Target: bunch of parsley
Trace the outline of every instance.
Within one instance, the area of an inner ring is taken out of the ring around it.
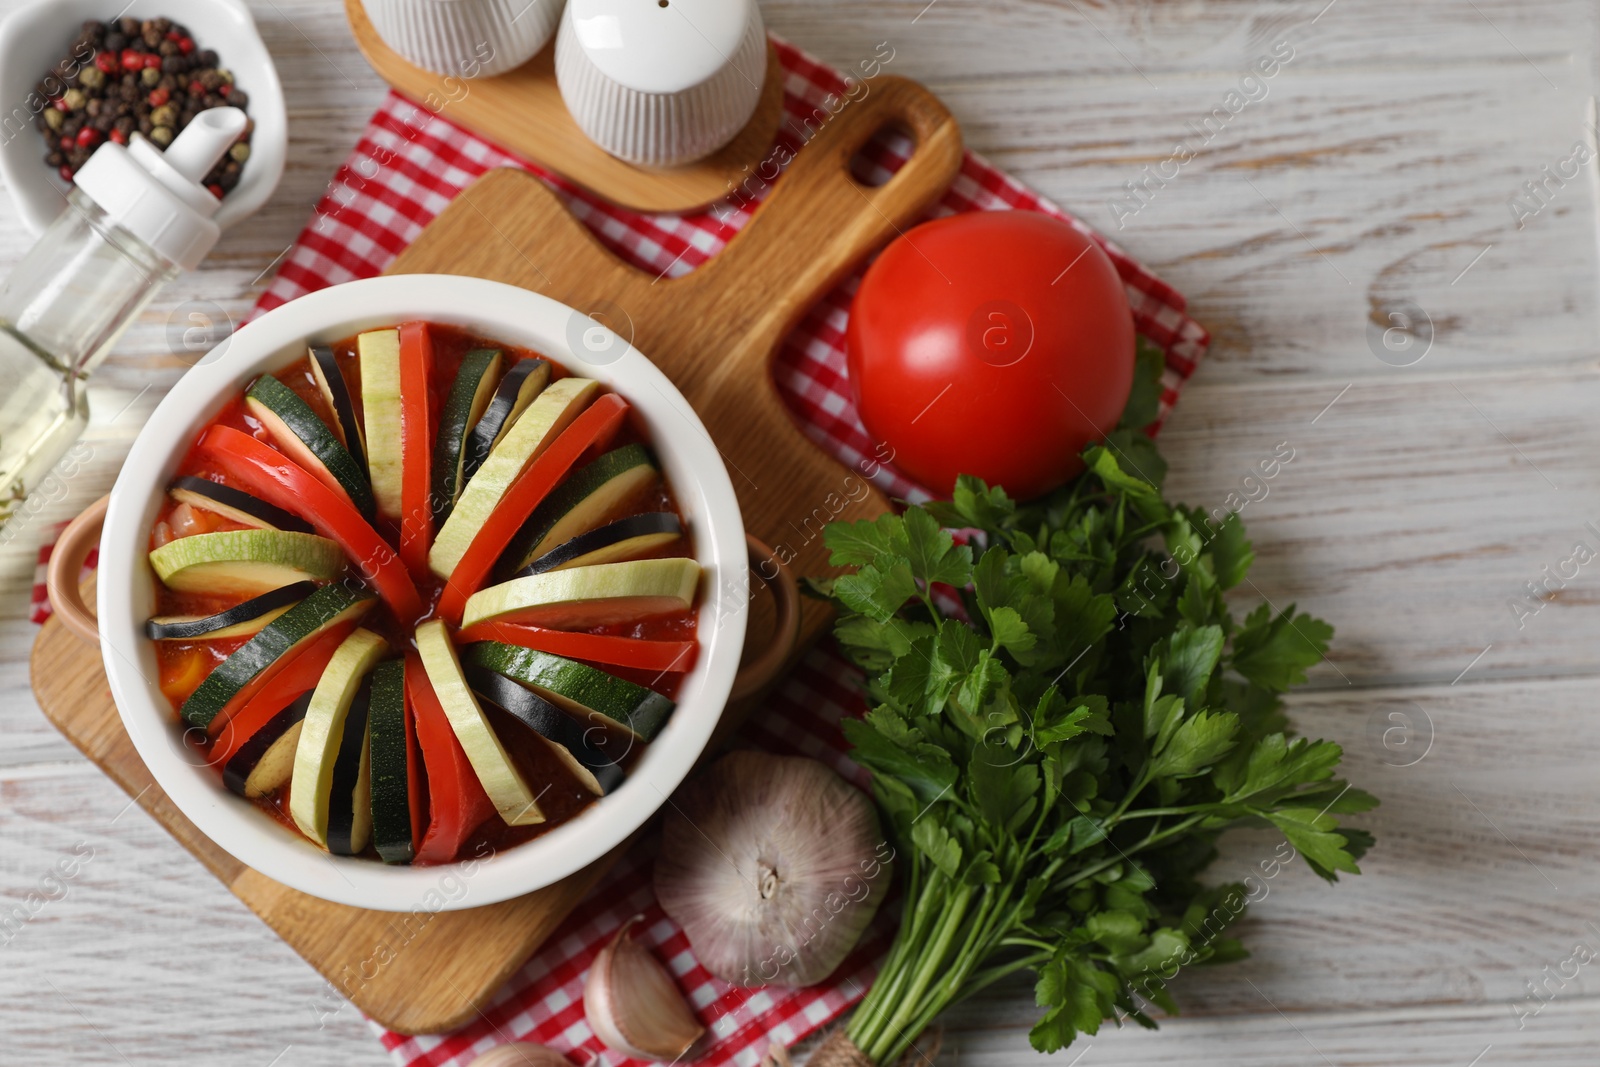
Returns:
[[[813,586],[839,608],[836,639],[865,673],[872,711],[844,726],[896,836],[905,891],[900,928],[885,966],[845,1033],[875,1064],[891,1065],[946,1006],[1018,971],[1033,972],[1042,1015],[1029,1036],[1039,1051],[1056,1051],[1114,1016],[1154,1027],[1146,1006],[1177,1011],[1165,984],[1187,964],[1236,960],[1246,953],[1222,931],[1237,914],[1242,886],[1202,886],[1220,832],[1235,825],[1275,826],[1319,876],[1354,873],[1372,837],[1336,819],[1375,806],[1375,799],[1333,777],[1342,754],[1336,743],[1287,739],[1281,696],[1324,656],[1333,629],[1316,618],[1263,604],[1238,623],[1223,596],[1244,578],[1253,554],[1237,514],[1220,521],[1162,498],[1165,463],[1141,428],[1155,417],[1160,356],[1141,351],[1141,376],[1118,431],[1084,453],[1087,472],[1046,498],[1022,506],[976,479],[962,478],[951,501],[825,530],[833,563],[855,571]]]

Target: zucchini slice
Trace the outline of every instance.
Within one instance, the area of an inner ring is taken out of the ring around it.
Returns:
[[[372,817],[370,790],[370,709],[371,675],[363,680],[346,716],[338,753],[333,768],[329,791],[328,832],[328,849],[332,854],[354,856],[364,849],[371,835]]]
[[[301,728],[312,694],[307,692],[286,706],[245,741],[223,767],[223,780],[226,787],[237,794],[252,799],[269,795],[291,780],[294,766],[295,755]]]
[[[478,533],[518,475],[575,419],[599,392],[599,383],[591,379],[565,378],[550,385],[526,409],[466,485],[454,509],[438,533],[429,555],[429,567],[437,576],[448,579]]]
[[[500,577],[505,578],[528,567],[534,560],[545,555],[564,543],[598,526],[659,481],[660,474],[646,448],[639,444],[630,444],[606,453],[574,472],[538,506],[513,539],[501,561]]]
[[[478,424],[495,393],[495,387],[502,361],[502,352],[491,349],[473,349],[466,354],[441,412],[439,431],[435,443],[431,478],[433,515],[436,523],[441,523],[447,518],[467,479],[464,463],[466,443],[473,427]]]
[[[205,478],[187,476],[175,479],[168,491],[175,499],[217,514],[251,527],[305,533],[314,532],[310,523],[253,495]]]
[[[316,535],[277,530],[251,529],[198,534],[173,540],[149,553],[150,562],[160,580],[172,590],[220,595],[259,595],[302,580],[332,580],[342,569],[346,558],[336,542]]]
[[[300,396],[272,375],[263,375],[246,391],[246,407],[268,430],[275,444],[297,463],[346,498],[365,516],[370,518],[374,507],[372,489],[361,467],[331,429]]]
[[[529,405],[545,388],[549,382],[551,367],[547,360],[530,358],[515,362],[500,381],[484,411],[473,423],[463,447],[463,483],[472,477]]]
[[[301,581],[272,590],[218,613],[206,616],[183,615],[154,617],[147,621],[145,629],[148,637],[154,640],[216,639],[254,634],[314,591],[317,585],[310,581]]]
[[[701,573],[697,561],[682,556],[581,566],[521,577],[479,591],[466,600],[462,628],[486,621],[521,622],[552,629],[577,630],[615,623],[638,621],[691,608]]]
[[[487,795],[505,822],[511,825],[523,825],[544,822],[545,818],[534,793],[503,746],[467,683],[445,622],[434,618],[416,628],[415,639],[428,679],[464,751]]]
[[[330,800],[342,749],[347,748],[346,725],[366,674],[388,650],[388,644],[381,636],[359,627],[346,638],[328,664],[311,697],[296,748],[288,811],[299,829],[314,842],[330,850]],[[364,701],[359,712],[360,737],[355,740],[355,746],[364,745],[366,707]],[[347,793],[340,793],[339,810],[350,805]],[[344,830],[354,836],[353,824]]]
[[[373,843],[384,863],[407,864],[413,859],[415,847],[411,794],[414,762],[420,755],[414,750],[405,697],[405,661],[396,659],[381,663],[372,671],[370,687],[369,725],[370,805]]]
[[[676,706],[671,699],[633,682],[618,677],[584,663],[529,648],[495,642],[479,642],[465,649],[465,663],[506,677],[583,719],[595,713],[643,741],[653,740]]]
[[[625,745],[617,744],[618,756],[606,753],[607,737],[604,729],[591,731],[545,698],[505,676],[483,667],[468,663],[463,667],[468,683],[481,699],[503,709],[537,735],[588,791],[599,796],[614,791],[626,777],[619,760]]]
[[[388,518],[397,519],[402,511],[402,459],[399,351],[399,329],[387,329],[363,333],[357,336],[368,473],[377,511]]]
[[[325,585],[274,620],[212,670],[180,708],[180,716],[190,725],[207,729],[220,714],[229,714],[306,644],[339,624],[359,618],[378,601],[375,595],[365,590],[353,590],[341,584]]]
[[[669,512],[652,512],[621,519],[582,534],[559,546],[530,563],[518,576],[537,574],[560,569],[635,559],[680,538],[683,531],[677,515]]]
[[[324,346],[308,346],[308,356],[313,376],[333,414],[335,424],[331,427],[365,476],[366,470],[366,451],[360,423],[356,416],[353,396],[333,350]]]

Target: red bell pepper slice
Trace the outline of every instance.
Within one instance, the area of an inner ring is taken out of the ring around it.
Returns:
[[[267,681],[232,715],[219,714],[208,731],[214,739],[208,758],[209,764],[221,770],[245,742],[294,700],[317,685],[327,665],[340,645],[357,624],[353,621],[334,627],[316,638]]]
[[[410,321],[399,326],[399,353],[402,471],[400,536],[400,555],[415,573],[428,573],[427,556],[434,534],[431,495],[431,455],[434,433],[430,409],[431,383],[434,349],[428,323]]]
[[[458,740],[432,687],[418,653],[413,651],[406,654],[405,671],[407,696],[415,718],[416,731],[426,769],[429,799],[429,823],[414,854],[413,865],[451,863],[468,837],[496,812]]]
[[[353,506],[283,454],[246,433],[227,426],[213,425],[200,440],[197,448],[225,474],[274,505],[302,516],[322,534],[338,543],[363,577],[369,578],[402,623],[410,624],[422,614],[422,604],[410,575],[394,551]]]
[[[552,630],[526,624],[485,621],[458,631],[457,640],[462,644],[487,640],[516,645],[571,658],[648,671],[682,673],[692,669],[697,659],[699,646],[697,641],[656,640]]]
[[[630,405],[615,394],[605,394],[595,401],[566,428],[546,450],[536,457],[517,477],[478,532],[447,581],[438,606],[438,613],[454,626],[459,624],[467,599],[480,588],[500,556],[535,507],[559,484],[579,458],[592,446],[604,446],[620,427]]]

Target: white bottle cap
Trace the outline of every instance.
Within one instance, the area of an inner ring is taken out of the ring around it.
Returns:
[[[194,117],[164,153],[136,132],[127,148],[110,141],[100,146],[75,175],[75,185],[107,212],[113,222],[184,270],[196,267],[220,238],[220,228],[212,218],[221,203],[200,182],[244,131],[248,116],[239,108],[211,108]]]

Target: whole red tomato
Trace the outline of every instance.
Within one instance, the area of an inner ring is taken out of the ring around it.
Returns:
[[[1068,224],[1034,211],[964,213],[921,224],[892,242],[866,272],[849,315],[847,342],[850,381],[863,423],[874,439],[892,448],[894,465],[930,489],[948,494],[960,473],[976,475],[1021,499],[1040,495],[1081,471],[1080,450],[1115,427],[1132,387],[1136,344],[1127,295],[1111,261],[1098,245]]]

